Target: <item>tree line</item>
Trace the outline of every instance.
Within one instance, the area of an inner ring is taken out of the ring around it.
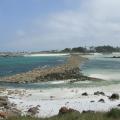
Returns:
[[[70,48],[66,48],[63,50],[61,50],[61,52],[66,53],[75,53],[73,52],[87,53],[95,52],[102,53],[109,53],[116,52],[120,52],[120,47],[115,47],[107,45],[108,46],[103,45],[105,46],[90,47],[78,47]]]

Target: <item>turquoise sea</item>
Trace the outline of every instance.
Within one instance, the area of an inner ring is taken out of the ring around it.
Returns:
[[[113,56],[113,54],[106,55],[97,54],[93,55],[85,56],[89,58],[89,60],[88,60],[80,66],[81,69],[83,74],[91,77],[100,78],[106,80],[104,81],[97,82],[95,81],[84,81],[71,84],[70,83],[56,82],[52,81],[54,82],[37,83],[19,84],[12,83],[7,83],[1,82],[0,85],[1,86],[7,87],[22,88],[40,89],[45,88],[47,89],[52,88],[61,88],[65,87],[69,88],[74,87],[88,87],[105,86],[115,84],[120,84],[120,58],[109,58]],[[25,72],[34,68],[39,67],[49,67],[64,63],[66,59],[66,57],[60,57],[56,56],[58,57],[16,57],[0,58],[0,76],[3,76],[10,75],[22,72]]]
[[[0,77],[3,76],[13,75],[19,73],[26,72],[35,68],[49,67],[64,63],[66,59],[66,57],[50,57],[52,56],[48,57],[49,56],[44,57],[40,56],[42,57],[0,57]]]

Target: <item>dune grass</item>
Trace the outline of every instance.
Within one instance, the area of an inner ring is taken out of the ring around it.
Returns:
[[[75,112],[67,114],[54,116],[49,118],[37,118],[25,116],[27,117],[23,116],[25,117],[8,118],[8,120],[120,120],[120,109],[114,108],[116,109],[111,109],[110,111],[105,113],[105,112],[88,113],[84,113],[78,114],[80,113],[75,113]]]

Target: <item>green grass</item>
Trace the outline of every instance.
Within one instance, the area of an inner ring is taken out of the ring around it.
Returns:
[[[12,118],[8,118],[8,120],[120,120],[120,109],[116,109],[118,108],[114,109],[113,109],[108,112],[104,113],[106,112],[101,113],[103,112],[89,113],[81,113],[81,114],[73,112],[75,113],[63,114],[65,115],[59,115],[48,118],[40,118],[26,117],[28,116],[24,117]]]

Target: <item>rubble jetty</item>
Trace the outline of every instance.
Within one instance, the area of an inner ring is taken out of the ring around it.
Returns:
[[[71,80],[75,79],[76,80],[87,80],[85,79],[89,80],[90,78],[83,75],[82,74],[80,71],[80,65],[84,60],[85,62],[86,58],[84,58],[79,55],[70,55],[68,58],[66,63],[64,64],[63,64],[49,68],[34,69],[25,73],[22,73],[7,77],[1,78],[2,81],[6,82],[23,83],[30,83],[30,82],[34,83],[39,82],[43,82],[57,80],[69,80],[67,79]]]

